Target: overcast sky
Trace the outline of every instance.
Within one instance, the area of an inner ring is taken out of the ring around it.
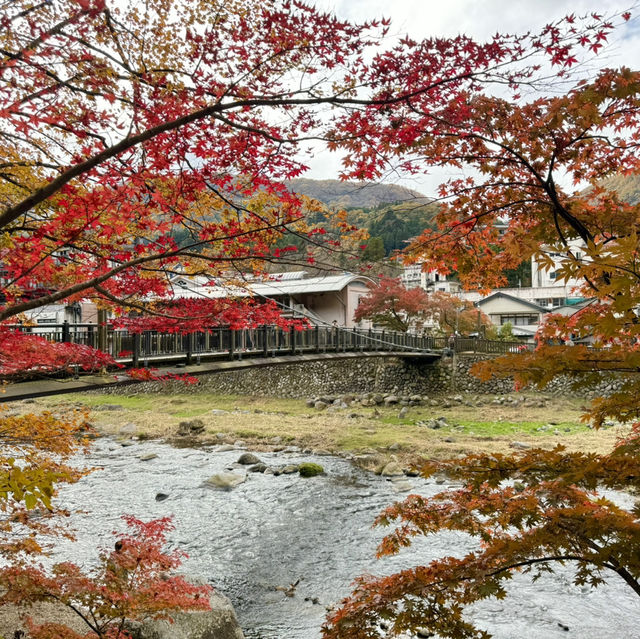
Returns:
[[[633,18],[627,23],[615,30],[606,54],[602,59],[602,66],[628,66],[632,68],[640,68],[640,3],[633,7],[633,1],[615,0],[364,0],[316,0],[315,4],[320,8],[334,12],[340,17],[359,22],[376,18],[384,17],[392,19],[391,33],[399,35],[409,34],[415,39],[432,36],[453,36],[464,33],[480,40],[491,37],[495,33],[522,33],[528,31],[537,31],[546,24],[570,14],[583,15],[595,11],[601,14],[609,15],[631,10]],[[304,176],[319,179],[336,178],[339,170],[339,156],[323,152],[309,162],[312,170]],[[441,179],[437,177],[413,178],[409,181],[390,177],[387,181],[402,183],[431,196]]]

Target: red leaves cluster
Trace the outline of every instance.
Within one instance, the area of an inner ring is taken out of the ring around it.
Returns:
[[[180,298],[154,305],[149,309],[153,314],[123,317],[115,319],[112,323],[115,328],[123,328],[132,334],[151,330],[169,333],[187,334],[199,331],[205,331],[220,327],[229,327],[233,330],[268,325],[273,325],[283,328],[295,327],[299,331],[308,325],[305,320],[294,320],[283,316],[282,311],[273,300],[260,302],[253,298],[220,298],[216,299],[194,298]]]
[[[480,546],[460,558],[444,558],[386,577],[361,577],[352,595],[343,601],[340,609],[330,615],[324,634],[326,638],[363,639],[373,636],[380,619],[387,620],[393,632],[414,631],[420,627],[443,637],[486,638],[490,636],[464,617],[465,608],[474,602],[493,597],[501,599],[506,595],[505,584],[515,570],[530,573],[534,578],[559,563],[572,565],[575,584],[596,587],[604,581],[607,572],[616,573],[640,596],[640,562],[637,551],[640,546],[640,527],[637,510],[628,511],[592,492],[599,486],[626,490],[640,486],[640,464],[636,452],[617,450],[607,456],[567,452],[559,446],[552,451],[534,450],[518,455],[480,454],[448,462],[427,464],[422,469],[424,477],[439,472],[463,483],[460,489],[443,491],[429,498],[413,495],[385,510],[377,519],[377,525],[396,525],[396,529],[382,541],[378,555],[396,554],[410,545],[414,537],[450,530],[465,532]]]
[[[176,381],[181,382],[187,385],[194,385],[199,383],[198,379],[192,375],[186,374],[160,373],[158,369],[154,368],[132,368],[127,370],[127,373],[129,377],[137,381],[157,381],[161,382]]]
[[[300,3],[278,2],[266,6],[257,0],[216,8],[203,0],[161,0],[147,7],[143,21],[135,1],[108,6],[101,0],[63,0],[54,4],[16,0],[2,10],[4,61],[0,67],[4,82],[0,97],[0,112],[7,135],[3,140],[2,159],[0,228],[5,235],[0,247],[5,287],[0,319],[55,301],[82,295],[120,304],[167,292],[165,272],[179,265],[223,278],[231,271],[262,272],[269,261],[292,262],[275,245],[291,231],[304,238],[306,229],[298,227],[306,208],[301,198],[287,192],[281,181],[299,175],[304,168],[295,156],[297,138],[317,133],[322,123],[316,105],[336,104],[333,99],[351,100],[357,91],[344,76],[358,75],[369,32],[380,32],[379,24],[353,25]],[[24,292],[36,287],[48,292],[31,298]],[[289,80],[301,72],[304,82],[294,87]]]
[[[491,326],[489,318],[475,308],[472,303],[462,300],[457,296],[440,291],[429,293],[420,288],[407,289],[398,279],[382,277],[377,285],[371,289],[368,295],[361,298],[354,316],[356,322],[364,319],[373,321],[377,325],[394,330],[405,332],[410,329],[418,330],[427,329],[436,333],[450,334],[456,332],[467,334]]]
[[[396,278],[382,277],[376,286],[365,296],[360,299],[354,317],[357,322],[365,319],[373,321],[377,325],[393,330],[405,332],[411,327],[421,326],[424,320],[429,299],[425,291],[419,288],[408,289]]]
[[[63,625],[49,623],[37,624],[30,622],[30,636],[34,639],[50,639],[63,636],[69,639],[126,639],[131,637],[126,623],[149,618],[166,620],[173,611],[208,610],[211,587],[206,585],[194,585],[175,573],[185,555],[177,551],[166,552],[166,533],[174,527],[168,518],[144,522],[130,516],[124,516],[131,532],[119,535],[113,552],[101,552],[99,566],[88,573],[71,562],[56,564],[49,573],[40,568],[25,566],[6,567],[0,570],[0,583],[4,592],[0,597],[0,605],[9,603],[23,605],[40,601],[54,601],[74,612],[86,625],[86,634],[78,634]]]
[[[73,373],[76,369],[84,371],[94,371],[113,366],[119,366],[111,356],[88,346],[80,344],[52,342],[35,335],[0,327],[0,375],[7,377],[43,375],[61,372],[68,373]]]

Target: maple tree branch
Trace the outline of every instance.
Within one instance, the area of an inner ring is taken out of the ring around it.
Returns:
[[[546,179],[537,171],[524,155],[511,146],[507,144],[491,138],[487,138],[479,134],[471,133],[470,136],[481,140],[488,144],[494,144],[502,149],[507,153],[514,156],[523,167],[539,182],[543,189],[547,194],[553,206],[552,210],[556,213],[578,233],[585,243],[593,240],[593,236],[582,222],[571,214],[564,205],[560,202],[551,171]]]
[[[43,595],[57,602],[70,609],[81,618],[88,627],[99,636],[101,635],[100,628],[98,624],[91,621],[88,616],[83,613],[80,609],[71,602],[64,599],[52,593],[45,592]]]
[[[267,226],[247,230],[230,235],[213,238],[192,243],[186,246],[162,253],[157,253],[128,260],[98,276],[32,300],[28,300],[0,310],[0,321],[31,309],[50,304],[88,289],[94,288],[96,284],[100,284],[121,272],[136,266],[141,266],[151,262],[162,261],[181,256],[231,263],[251,261],[256,259],[267,259],[269,256],[257,256],[253,254],[245,256],[231,256],[225,255],[215,256],[191,252],[189,249],[227,240],[235,240],[244,236],[252,236],[268,230],[279,231],[286,229],[289,222],[279,222]],[[104,255],[99,256],[104,259]]]
[[[37,5],[28,8],[18,13],[11,17],[10,21],[12,22],[18,19],[24,18],[31,13],[47,6],[50,4],[49,0],[45,0]]]
[[[165,310],[161,311],[155,311],[149,306],[135,302],[129,301],[114,295],[99,285],[92,287],[107,299],[121,306],[138,310],[143,312],[147,315],[177,320],[185,320],[185,316],[172,315]],[[189,320],[200,319],[210,319],[210,315],[204,315],[200,316],[189,316]]]
[[[0,321],[23,312],[49,304],[71,296],[84,290],[88,289],[109,279],[115,275],[131,267],[143,264],[150,261],[155,261],[173,256],[171,255],[164,255],[161,257],[154,255],[137,258],[130,261],[114,267],[105,273],[85,281],[32,300],[18,303],[10,307],[6,307],[0,310]]]
[[[274,108],[298,106],[328,105],[351,106],[391,105],[407,101],[414,97],[427,93],[444,85],[468,79],[475,76],[470,72],[443,78],[411,92],[392,97],[377,99],[342,98],[337,95],[325,97],[290,98],[278,98],[268,97],[238,100],[227,103],[218,102],[194,111],[168,122],[150,128],[136,135],[128,137],[87,159],[72,166],[53,179],[44,187],[38,189],[22,201],[6,209],[0,216],[0,228],[5,227],[22,214],[48,198],[73,179],[91,171],[107,160],[163,133],[169,132],[203,119],[228,111],[241,110],[247,107],[268,106]]]
[[[78,21],[79,18],[91,12],[85,8],[79,11],[72,14],[66,19],[60,22],[47,31],[42,32],[39,36],[30,42],[18,53],[14,53],[3,51],[2,52],[8,59],[18,61],[26,61],[25,57],[25,53],[32,51],[45,41],[46,39],[58,34],[68,25]],[[6,67],[6,63],[0,63],[0,68]],[[49,3],[41,3],[40,7]],[[21,16],[17,15],[13,19]]]
[[[616,568],[613,564],[609,564],[605,561],[600,562],[580,555],[569,555],[551,555],[544,557],[536,558],[532,558],[508,564],[488,573],[488,576],[496,576],[505,572],[510,572],[519,568],[530,566],[540,563],[545,563],[569,561],[573,561],[592,564],[598,567],[606,567],[619,574],[632,588],[636,594],[640,596],[640,584],[623,568]],[[476,579],[471,577],[461,579],[472,581]]]

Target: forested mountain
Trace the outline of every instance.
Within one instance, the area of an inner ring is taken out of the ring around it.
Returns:
[[[373,208],[383,204],[402,202],[412,202],[416,204],[425,204],[430,200],[418,192],[399,185],[358,182],[345,182],[337,180],[316,180],[304,178],[299,178],[290,181],[286,184],[295,192],[314,198],[333,208],[349,209],[354,208]]]
[[[417,235],[431,224],[436,205],[419,192],[398,185],[346,182],[331,180],[296,179],[289,183],[290,188],[295,191],[321,201],[332,209],[341,208],[347,211],[350,223],[362,228],[366,228],[371,236],[369,243],[370,247],[375,247],[375,253],[367,256],[371,260],[379,259],[405,247],[408,239]],[[322,223],[318,215],[317,223]]]
[[[415,202],[404,202],[393,204],[381,205],[371,209],[352,209],[348,211],[350,221],[355,225],[366,228],[372,238],[381,238],[386,255],[406,247],[409,239],[418,235],[426,228],[431,226],[436,209],[436,204],[419,204]]]
[[[608,178],[602,182],[603,186],[612,191],[616,191],[621,199],[631,204],[638,204],[640,201],[640,175],[635,174],[626,176],[618,175]]]

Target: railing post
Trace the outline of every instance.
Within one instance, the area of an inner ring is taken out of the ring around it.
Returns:
[[[152,354],[151,333],[148,331],[144,331],[144,345],[141,341],[141,348],[144,352],[145,366],[149,355]]]
[[[263,355],[265,358],[268,357],[268,335],[269,335],[268,331],[269,329],[267,325],[263,325],[262,329],[263,337]]]
[[[451,392],[456,392],[457,363],[457,340],[454,336],[453,347],[451,367]]]
[[[290,329],[290,342],[291,354],[294,355],[296,354],[296,337],[295,330],[293,326],[291,326]]]
[[[320,338],[319,327],[317,324],[314,329],[314,334],[315,352],[318,353],[320,352]]]
[[[140,333],[133,333],[133,345],[132,362],[132,366],[136,369],[139,365],[140,353],[141,337]]]
[[[185,362],[188,365],[192,364],[193,352],[193,347],[194,333],[187,333],[187,346]]]
[[[230,331],[229,332],[229,359],[232,360],[234,359],[235,341],[235,331],[230,328],[226,330]]]
[[[107,348],[107,315],[106,310],[99,309],[97,313],[98,333],[98,338],[97,349],[106,352]]]
[[[63,342],[67,343],[71,341],[70,334],[70,328],[68,320],[65,320],[62,325],[62,342]]]

